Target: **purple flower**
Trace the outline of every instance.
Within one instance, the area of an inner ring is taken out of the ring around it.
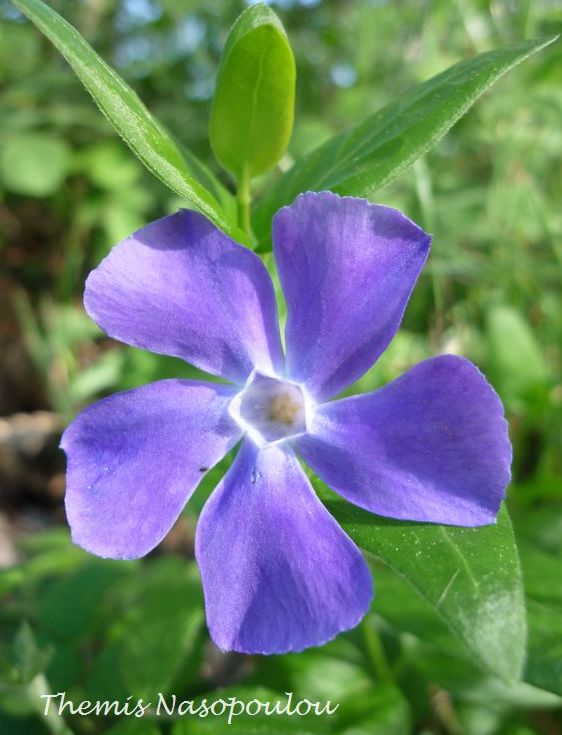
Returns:
[[[218,647],[250,653],[279,653],[321,644],[358,623],[369,608],[373,593],[371,577],[363,556],[316,497],[295,452],[337,493],[363,509],[394,518],[472,526],[493,523],[510,476],[511,449],[500,400],[473,363],[450,354],[422,362],[391,384],[373,393],[329,401],[370,367],[392,340],[429,249],[430,237],[397,210],[329,193],[306,193],[278,212],[273,223],[274,252],[288,311],[285,354],[281,345],[273,285],[260,257],[230,239],[199,214],[185,210],[151,224],[116,246],[88,278],[84,302],[88,313],[109,335],[131,345],[180,358],[228,380],[228,384],[170,379],[114,395],[86,408],[65,431],[62,445],[68,456],[66,507],[74,541],[97,556],[132,559],[151,551],[170,529],[206,471],[242,440],[234,462],[207,502],[197,525],[196,554],[201,571],[209,630]]]

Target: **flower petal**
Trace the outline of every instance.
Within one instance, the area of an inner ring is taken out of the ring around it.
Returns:
[[[67,455],[67,477],[66,510],[74,542],[91,552],[103,557],[132,559],[143,556],[158,544],[170,529],[206,471],[219,461],[239,438],[240,432],[226,411],[231,389],[226,386],[179,380],[164,380],[106,398],[85,409],[64,432],[61,445]]]
[[[297,448],[305,460],[327,484],[349,501],[377,514],[403,519],[470,526],[493,523],[510,479],[511,446],[500,400],[479,370],[468,359],[447,355],[422,362],[395,381],[373,393],[344,399],[317,408],[310,435],[297,440]]]
[[[365,200],[338,196],[329,192],[300,194],[293,204],[280,210],[273,222],[274,251],[288,310],[286,330],[287,377],[305,384],[316,401],[329,398],[360,377],[375,361],[388,345],[397,330],[411,292],[428,253],[430,237],[397,210],[369,203]]]
[[[267,373],[280,366],[282,355],[273,284],[260,258],[228,237],[199,213],[184,210],[146,226],[116,246],[90,275],[86,283],[85,304],[87,312],[107,334],[123,342],[155,352],[180,357],[204,370],[241,383],[255,367]]]
[[[196,535],[196,553],[203,580],[208,626],[215,642],[221,649],[252,653],[270,654],[296,651],[328,641],[340,632],[356,625],[367,611],[372,597],[372,579],[362,555],[317,498],[292,451],[278,446],[259,450],[247,440],[228,473],[207,502],[200,517]]]

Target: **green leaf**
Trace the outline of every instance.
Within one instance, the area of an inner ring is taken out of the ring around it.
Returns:
[[[377,598],[374,610],[398,632],[407,632],[419,638],[416,642],[408,641],[407,654],[413,666],[424,674],[428,681],[441,686],[449,692],[483,703],[517,705],[521,707],[550,707],[560,705],[560,700],[544,688],[536,688],[526,669],[524,682],[507,683],[484,672],[470,661],[469,653],[461,641],[454,637],[434,608],[410,585],[386,566],[377,563],[374,570]],[[529,635],[533,637],[531,618],[529,624]]]
[[[321,647],[308,650],[305,656],[296,656],[291,654],[260,659],[259,664],[253,675],[253,681],[273,689],[306,693],[307,698],[311,700],[330,700],[336,702],[351,701],[360,694],[364,698],[372,687],[373,678],[363,650],[346,636],[340,636]],[[359,636],[362,645],[364,640]]]
[[[4,712],[18,716],[28,715],[35,711],[40,700],[37,696],[37,685],[44,681],[44,672],[53,653],[52,648],[41,649],[36,641],[34,632],[27,622],[22,622],[10,645],[0,647],[0,712]]]
[[[220,62],[210,124],[210,140],[214,153],[221,165],[240,179],[248,180],[271,169],[284,154],[290,138],[294,118],[295,62],[289,42],[280,21],[270,8],[262,4],[248,7],[239,17],[231,30]]]
[[[548,552],[538,546],[543,540],[542,528],[539,537],[532,543],[527,540],[520,542],[521,560],[524,574],[529,626],[529,648],[525,672],[526,680],[537,686],[562,696],[562,587],[560,583],[560,568],[561,556],[559,552],[553,551]],[[561,515],[557,508],[549,508],[551,517],[560,519]]]
[[[18,545],[28,558],[15,566],[0,570],[0,597],[17,588],[25,585],[31,587],[38,585],[51,578],[58,578],[79,569],[91,559],[86,552],[72,543],[68,531],[61,529],[56,529],[26,536],[19,541]]]
[[[521,570],[509,516],[504,508],[500,511],[497,524],[473,529],[397,521],[374,516],[343,501],[328,501],[327,507],[357,544],[383,561],[413,586],[418,592],[440,615],[457,638],[461,640],[481,667],[507,681],[514,681],[520,677],[525,654],[526,636],[526,622]]]
[[[283,692],[293,692],[312,701],[337,703],[338,707],[332,716],[323,718],[322,724],[329,725],[329,732],[359,735],[389,735],[410,732],[411,711],[403,697],[395,687],[381,681],[379,676],[373,677],[373,662],[366,647],[364,630],[366,622],[373,623],[371,618],[349,634],[340,636],[322,647],[307,650],[304,654],[263,657],[257,661],[252,676],[245,681],[247,686],[263,686],[272,691]],[[408,593],[419,598],[416,593],[408,588]]]
[[[38,617],[45,630],[65,640],[76,638],[90,631],[93,627],[103,596],[109,588],[128,574],[132,574],[136,567],[127,562],[95,559],[87,562],[73,574],[59,578],[45,590],[40,600]]]
[[[11,138],[4,144],[0,153],[0,181],[7,190],[26,196],[41,197],[53,195],[62,184],[69,170],[71,155],[71,151],[65,142],[58,137],[42,133],[25,133]]]
[[[412,732],[411,714],[410,709],[404,695],[399,689],[392,685],[380,683],[370,691],[359,697],[351,697],[346,701],[342,701],[336,714],[337,720],[334,732],[344,735],[401,735]]]
[[[433,649],[426,645],[421,644],[413,647],[409,654],[413,657],[412,663],[430,684],[436,685],[461,699],[499,709],[514,707],[520,710],[543,708],[559,709],[561,704],[560,698],[549,692],[524,682],[518,682],[507,684],[497,678],[484,674],[469,662],[447,655],[447,651]],[[480,732],[471,729],[469,732]]]
[[[562,696],[562,607],[529,599],[528,603],[529,635],[529,653],[525,671],[525,679],[536,686]],[[557,585],[560,584],[558,575]]]
[[[205,215],[218,227],[236,236],[236,230],[215,198],[225,196],[224,190],[205,168],[190,155],[190,163],[184,157],[171,137],[151,115],[133,90],[95,52],[73,26],[40,0],[14,0],[14,5],[42,31],[66,59],[100,108],[133,151],[153,174],[196,209]],[[200,181],[204,175],[206,185],[212,184],[215,191],[211,194]]]
[[[19,681],[26,684],[32,681],[39,673],[44,672],[46,666],[52,655],[52,651],[44,650],[40,649],[37,644],[32,630],[27,622],[23,622],[20,627],[13,641],[12,653],[14,666]]]
[[[490,310],[487,316],[487,333],[490,362],[490,373],[501,395],[510,409],[516,411],[528,406],[529,411],[535,411],[540,419],[549,400],[548,396],[550,385],[546,360],[529,324],[519,312],[509,306],[498,306]]]
[[[119,698],[130,694],[151,701],[157,692],[166,692],[176,678],[182,674],[184,664],[188,664],[189,669],[186,675],[192,676],[199,668],[196,651],[204,619],[200,580],[195,565],[175,557],[166,556],[142,565],[138,572],[123,582],[115,595],[116,606],[110,613],[112,624],[107,632],[108,643],[95,660],[88,688],[89,698],[102,700]]]
[[[309,190],[331,190],[341,194],[366,196],[393,179],[411,163],[439,141],[451,127],[492,84],[516,64],[553,42],[555,37],[520,42],[461,61],[438,75],[404,93],[399,100],[370,116],[356,127],[338,134],[298,162],[271,188],[255,211],[254,230],[263,247],[267,244],[273,214],[281,207],[292,202],[299,193]]]

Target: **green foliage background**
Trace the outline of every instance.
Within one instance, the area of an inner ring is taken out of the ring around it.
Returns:
[[[221,654],[208,641],[192,547],[196,514],[223,468],[209,474],[172,536],[148,559],[130,564],[97,560],[71,545],[61,508],[63,460],[54,449],[58,430],[84,405],[108,393],[164,377],[194,375],[183,363],[118,345],[105,338],[82,312],[81,297],[85,276],[115,243],[145,223],[185,203],[151,176],[116,137],[59,54],[6,0],[0,0],[0,415],[0,516],[7,541],[0,572],[0,733],[8,735],[53,733],[182,734],[221,731],[220,722],[144,720],[127,724],[92,718],[42,718],[39,694],[66,690],[75,700],[155,696],[156,692],[174,692],[184,699],[219,695],[223,688],[266,700],[290,690],[302,697],[340,702],[337,718],[246,722],[223,728],[240,732],[381,734],[436,733],[479,735],[557,734],[562,726],[562,207],[562,43],[553,44],[508,74],[428,153],[371,196],[373,200],[400,208],[434,234],[431,258],[414,293],[401,330],[384,357],[352,390],[373,390],[423,358],[446,351],[468,355],[487,373],[505,403],[516,457],[508,505],[523,567],[529,643],[522,681],[513,682],[517,666],[497,642],[510,611],[496,605],[473,633],[451,626],[424,576],[454,563],[455,532],[439,545],[420,528],[368,526],[363,519],[332,503],[333,512],[371,551],[378,597],[363,626],[322,648],[295,655],[264,659]],[[295,129],[281,171],[326,140],[400,97],[407,89],[465,57],[527,38],[551,35],[562,30],[562,6],[543,0],[537,2],[333,0],[290,2],[275,3],[294,50],[298,75]],[[208,130],[214,81],[228,30],[245,4],[230,0],[90,0],[52,3],[136,91],[183,148],[193,151],[231,190],[234,183],[219,170],[211,154]],[[484,529],[464,550],[477,558],[483,581],[514,578],[509,565]],[[38,455],[18,427],[39,412],[49,428]],[[256,199],[280,177],[278,171],[253,182]],[[417,554],[421,559],[413,588],[403,580]],[[482,628],[489,626],[490,651],[483,650]]]

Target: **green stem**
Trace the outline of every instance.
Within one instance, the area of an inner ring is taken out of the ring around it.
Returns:
[[[374,624],[373,620],[367,617],[362,620],[361,626],[370,663],[376,676],[379,681],[386,683],[392,682],[393,678],[379,634]]]
[[[238,181],[237,196],[237,200],[238,222],[240,227],[247,235],[251,237],[251,203],[250,182],[250,178],[245,170]]]

